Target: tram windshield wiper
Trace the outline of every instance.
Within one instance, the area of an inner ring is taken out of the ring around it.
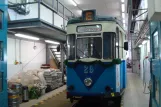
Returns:
[[[89,58],[89,56],[85,55],[83,51],[82,50],[77,48],[77,50],[81,52],[82,53],[84,57],[82,58]],[[77,54],[77,58],[81,59],[81,58],[80,54],[79,57]]]

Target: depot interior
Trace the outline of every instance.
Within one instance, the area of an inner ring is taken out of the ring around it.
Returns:
[[[118,18],[126,33],[129,46],[129,49],[126,53],[127,72],[128,76],[135,76],[134,80],[128,80],[136,89],[131,91],[137,91],[137,86],[140,87],[140,96],[145,98],[144,104],[135,106],[138,107],[148,107],[150,94],[145,95],[144,92],[149,93],[149,84],[151,79],[154,80],[151,77],[146,75],[146,72],[150,72],[150,58],[152,58],[152,53],[154,50],[149,47],[155,44],[150,42],[151,29],[150,25],[154,24],[153,21],[158,23],[161,19],[161,7],[157,4],[161,3],[161,0],[153,0],[153,2],[150,0],[7,0],[2,0],[0,3],[0,29],[7,28],[7,33],[5,36],[5,32],[0,32],[0,48],[1,49],[3,48],[3,43],[2,45],[1,39],[7,37],[7,51],[6,55],[7,59],[7,68],[6,72],[7,78],[7,92],[10,90],[14,91],[15,87],[22,87],[23,91],[28,90],[29,96],[21,99],[20,106],[24,107],[24,102],[32,103],[34,106],[33,100],[46,95],[50,92],[57,90],[60,88],[64,87],[66,82],[65,67],[63,63],[67,58],[66,33],[67,28],[66,28],[68,20],[75,17],[81,16],[82,10],[96,9],[98,15],[105,15],[112,16]],[[2,75],[6,73],[0,71],[0,97],[4,96],[3,89],[5,82]],[[159,105],[155,107],[160,107],[158,101],[160,99],[159,94],[160,80],[158,79],[156,81],[157,86],[156,91],[156,97],[155,97],[157,105]],[[158,26],[154,33],[155,37],[155,42],[159,42],[160,28],[161,30],[159,23]],[[136,101],[130,102],[134,104],[143,102],[135,99],[140,97],[131,96]],[[5,8],[1,9],[1,4],[8,6],[8,9]],[[3,55],[2,50],[0,50],[1,61],[3,60]],[[134,84],[139,79],[139,86]],[[4,66],[1,62],[0,70]],[[4,25],[7,20],[8,26]],[[149,60],[149,63],[146,63],[146,60]],[[52,79],[48,79],[51,75]],[[161,75],[158,73],[158,77]],[[34,94],[35,91],[38,94]],[[4,10],[6,12],[4,15]],[[158,51],[160,51],[158,46]],[[126,107],[126,104],[123,105]],[[1,97],[0,100],[1,103]]]

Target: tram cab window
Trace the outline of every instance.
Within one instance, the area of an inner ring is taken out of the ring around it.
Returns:
[[[103,58],[106,59],[111,59],[115,58],[115,38],[116,34],[111,32],[106,32],[104,33],[103,34]]]
[[[124,47],[123,44],[124,43],[123,39],[123,35],[121,31],[120,30],[119,39],[119,54],[120,58],[123,58],[123,54],[124,56],[123,51],[124,50],[123,47]]]
[[[2,21],[3,17],[3,13],[0,9],[0,29],[2,29]]]
[[[75,58],[75,46],[76,36],[73,34],[71,34],[67,36],[67,42],[68,56],[69,61],[70,60],[74,60]]]
[[[78,38],[77,41],[77,50],[76,48],[77,53],[77,57],[78,59],[85,58],[94,58],[101,59],[102,57],[102,38],[100,37],[91,37],[87,38]]]

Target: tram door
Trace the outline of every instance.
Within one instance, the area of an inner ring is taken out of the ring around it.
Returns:
[[[151,22],[150,24],[150,28],[151,44],[151,85],[152,83],[151,92],[151,106],[154,107],[161,107],[161,96],[160,98],[161,94],[161,23],[159,22]]]
[[[7,50],[7,5],[6,1],[8,0],[0,0],[0,107],[8,107],[8,99],[7,95],[8,97],[7,90],[7,60],[6,56]]]

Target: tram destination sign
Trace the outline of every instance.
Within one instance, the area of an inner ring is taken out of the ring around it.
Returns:
[[[78,33],[89,32],[98,32],[102,31],[102,26],[100,25],[88,25],[84,26],[79,26],[77,27],[77,31]]]

